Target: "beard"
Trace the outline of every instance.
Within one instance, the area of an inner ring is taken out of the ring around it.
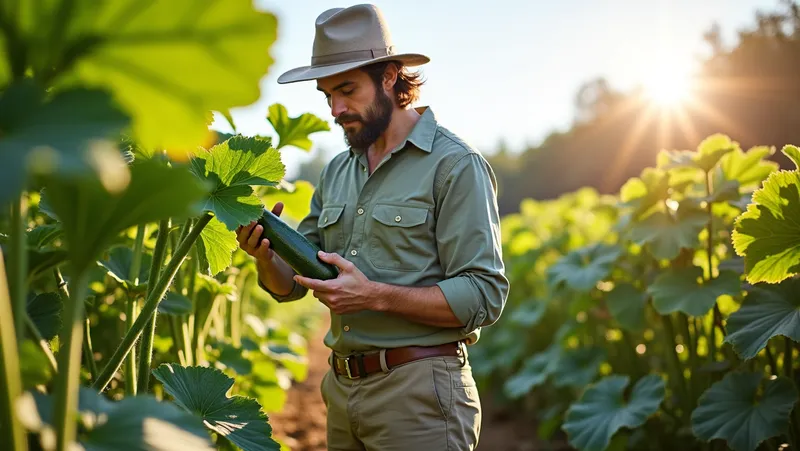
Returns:
[[[373,144],[388,127],[391,119],[393,104],[389,96],[384,93],[381,89],[376,89],[376,98],[367,109],[365,118],[358,114],[342,115],[337,118],[335,122],[340,125],[345,122],[356,121],[361,123],[361,130],[357,131],[349,131],[343,127],[346,144],[357,149],[366,149]]]

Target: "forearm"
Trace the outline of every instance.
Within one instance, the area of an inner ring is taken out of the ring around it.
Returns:
[[[464,326],[457,318],[450,307],[444,295],[438,286],[424,287],[412,287],[400,286],[376,282],[371,282],[374,284],[371,291],[374,297],[376,310],[401,316],[412,321],[428,325],[442,327],[460,327]]]
[[[276,294],[282,296],[286,296],[293,291],[295,283],[293,279],[295,272],[283,259],[276,255],[270,261],[256,260],[256,265],[259,279],[264,287]]]

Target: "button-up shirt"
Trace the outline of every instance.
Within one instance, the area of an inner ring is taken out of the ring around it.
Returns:
[[[406,139],[389,153],[370,175],[366,151],[352,148],[338,154],[324,167],[311,201],[310,212],[299,224],[297,230],[324,251],[338,253],[351,262],[372,281],[415,287],[438,285],[454,314],[464,327],[438,327],[415,322],[391,313],[368,311],[341,315],[331,312],[331,327],[324,340],[326,345],[338,353],[344,354],[410,345],[434,345],[461,340],[471,344],[479,340],[480,328],[493,324],[500,316],[507,298],[509,283],[504,273],[495,174],[483,156],[453,133],[440,125],[429,106],[416,109],[422,115]],[[293,291],[285,296],[272,295],[279,303],[299,299],[307,293],[307,288],[295,283]]]

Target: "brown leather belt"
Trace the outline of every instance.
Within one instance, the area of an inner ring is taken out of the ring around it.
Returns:
[[[388,370],[398,365],[429,357],[446,356],[462,356],[461,342],[452,342],[440,345],[427,347],[419,346],[412,346],[388,349],[384,351],[367,354],[358,354],[341,357],[332,354],[332,368],[336,374],[352,379],[357,379],[375,373],[383,371],[381,364],[381,353],[385,353],[385,362]]]

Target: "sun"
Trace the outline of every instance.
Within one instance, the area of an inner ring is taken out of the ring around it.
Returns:
[[[657,66],[642,82],[643,93],[647,100],[658,107],[665,108],[675,108],[683,105],[692,98],[692,85],[690,73],[685,66],[664,63]]]

